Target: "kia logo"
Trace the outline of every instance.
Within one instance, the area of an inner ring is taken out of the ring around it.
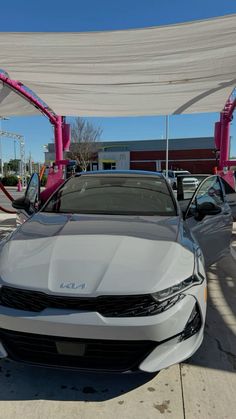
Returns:
[[[83,289],[87,286],[86,285],[85,283],[80,283],[78,284],[70,282],[72,283],[63,283],[65,282],[61,283],[60,288],[72,289],[74,290],[79,289]]]

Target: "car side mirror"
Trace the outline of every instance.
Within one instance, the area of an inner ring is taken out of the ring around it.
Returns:
[[[201,204],[197,204],[196,208],[195,219],[199,221],[201,221],[205,216],[210,215],[216,215],[220,213],[221,211],[221,207],[211,202],[204,202]]]
[[[24,196],[12,201],[12,207],[18,210],[24,210],[28,213],[31,213],[31,205],[30,200],[26,197]]]

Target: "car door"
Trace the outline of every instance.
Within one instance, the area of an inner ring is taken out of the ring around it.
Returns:
[[[203,252],[206,264],[208,266],[215,262],[221,257],[228,252],[232,233],[232,215],[231,210],[225,198],[225,195],[220,181],[218,176],[208,176],[199,186],[195,192],[190,202],[185,215],[185,221],[199,244]],[[216,209],[204,216],[199,217],[200,208],[204,205]]]
[[[221,181],[223,185],[225,192],[226,196],[226,200],[228,203],[230,207],[232,212],[233,220],[236,221],[236,193],[234,189],[222,178],[221,177]]]
[[[24,196],[13,201],[12,206],[19,211],[17,211],[16,220],[16,224],[19,225],[23,224],[32,214],[38,210],[38,206],[40,194],[40,181],[38,173],[34,173],[31,177],[31,178],[29,182]],[[26,211],[24,207],[24,203],[27,199],[30,205],[29,209]]]

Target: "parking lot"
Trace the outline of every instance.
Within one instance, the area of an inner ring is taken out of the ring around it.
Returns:
[[[236,230],[233,234],[233,243],[231,253],[219,262],[211,267],[208,273],[209,286],[207,322],[204,341],[201,347],[193,357],[181,365],[175,365],[152,376],[144,374],[99,374],[41,368],[22,365],[8,361],[1,361],[0,368],[0,419],[27,418],[77,418],[90,419],[94,417],[109,418],[159,418],[188,419],[197,418],[232,419],[236,417],[236,402],[235,398],[236,378],[236,276]],[[14,228],[15,216],[0,214],[0,237],[7,234]]]

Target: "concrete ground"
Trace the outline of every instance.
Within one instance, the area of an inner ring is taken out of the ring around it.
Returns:
[[[6,197],[4,193],[0,190],[0,205],[5,208],[9,210],[14,211],[13,207],[12,209],[11,201]],[[7,187],[7,191],[11,194],[14,199],[16,199],[22,196],[24,192],[17,192],[17,187]],[[2,214],[1,210],[0,213],[1,214]]]
[[[202,346],[194,356],[186,362],[179,365],[175,365],[153,376],[139,374],[135,375],[91,374],[25,366],[5,360],[0,362],[0,419],[26,418],[33,419],[91,419],[96,418],[111,419],[142,419],[164,418],[175,419],[203,419],[207,418],[220,419],[236,419],[236,261],[236,228],[233,234],[232,253],[210,268],[208,275],[209,292],[207,321],[204,340]],[[14,225],[14,217],[7,215],[0,214],[0,236],[7,235]]]

